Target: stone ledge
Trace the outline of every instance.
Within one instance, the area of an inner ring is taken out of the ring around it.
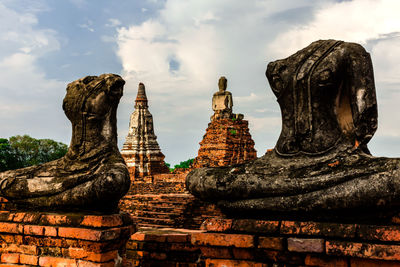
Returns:
[[[132,224],[132,220],[130,215],[128,213],[122,212],[118,214],[108,215],[87,215],[78,213],[60,214],[37,212],[14,212],[10,211],[4,212],[0,212],[0,222],[6,223],[20,223],[36,225],[56,226],[60,226],[75,227],[73,226],[81,227],[83,226],[89,228],[103,228],[118,227],[129,224]]]

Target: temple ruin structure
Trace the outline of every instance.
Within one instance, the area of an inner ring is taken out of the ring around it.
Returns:
[[[200,148],[193,164],[193,168],[224,166],[241,163],[255,159],[257,156],[254,146],[254,142],[251,137],[248,126],[248,121],[243,120],[243,114],[234,114],[232,109],[233,105],[233,101],[232,94],[226,90],[227,84],[227,78],[221,77],[218,83],[219,91],[214,94],[212,100],[212,108],[214,112],[203,139],[200,143]]]
[[[165,164],[164,159],[165,157],[161,151],[157,141],[157,137],[154,133],[153,120],[152,114],[148,111],[148,102],[145,90],[145,86],[143,83],[139,83],[138,91],[135,103],[135,109],[130,118],[129,129],[127,137],[122,149],[121,153],[128,167],[131,178],[136,178],[163,173],[169,173],[169,169]]]

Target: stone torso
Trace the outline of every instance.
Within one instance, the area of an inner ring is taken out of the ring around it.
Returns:
[[[213,95],[212,102],[212,107],[213,111],[232,111],[233,102],[232,99],[232,94],[228,91],[224,91],[222,92],[218,92]]]
[[[267,70],[267,75],[273,91],[276,96],[282,112],[282,131],[275,149],[280,155],[291,155],[299,153],[312,154],[321,154],[332,148],[339,142],[347,142],[352,145],[356,140],[366,146],[376,129],[376,116],[375,90],[373,82],[372,69],[369,56],[362,48],[338,41],[327,40],[315,42],[288,58],[270,63]],[[357,49],[361,57],[354,60],[348,56],[349,52]],[[353,69],[363,69],[363,74],[352,74]]]

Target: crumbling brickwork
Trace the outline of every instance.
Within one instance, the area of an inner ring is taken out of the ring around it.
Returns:
[[[120,208],[132,214],[135,221],[139,227],[169,227],[193,229],[199,229],[200,225],[205,219],[222,215],[220,211],[215,204],[202,201],[196,198],[186,191],[184,182],[187,173],[179,174],[161,174],[152,176],[148,176],[139,181],[133,181],[130,191],[120,202]]]
[[[126,266],[190,266],[195,267],[206,266],[258,266],[262,267],[275,266],[329,266],[358,267],[373,266],[387,267],[400,265],[400,252],[399,239],[400,227],[395,218],[391,224],[381,225],[336,223],[324,222],[275,221],[246,219],[220,219],[214,218],[206,220],[199,231],[179,229],[144,229],[133,235],[127,246]],[[161,265],[165,263],[169,265]]]
[[[200,148],[192,166],[193,168],[225,166],[242,163],[257,158],[256,150],[254,148],[254,142],[251,137],[248,126],[248,121],[244,120],[228,119],[218,119],[210,122],[202,141],[200,143]]]
[[[130,236],[135,232],[135,228],[129,215],[125,213],[108,215],[61,214],[32,212],[1,212],[0,217],[0,266],[69,266],[92,267],[108,267],[119,266],[124,256],[126,243]]]

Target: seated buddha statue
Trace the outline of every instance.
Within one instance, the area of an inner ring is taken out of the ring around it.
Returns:
[[[215,93],[214,94],[212,100],[212,108],[214,112],[214,114],[211,118],[211,120],[218,119],[230,119],[232,116],[232,109],[233,103],[232,96],[231,92],[227,91],[226,92],[227,84],[227,79],[223,76],[219,79],[218,83],[219,91]]]
[[[217,202],[222,209],[233,216],[249,216],[264,217],[273,216],[318,218],[354,218],[366,217],[377,218],[389,216],[400,211],[400,159],[393,158],[375,157],[370,154],[367,144],[377,129],[377,106],[373,70],[370,56],[360,44],[331,40],[318,40],[287,58],[268,63],[266,74],[267,78],[280,106],[282,118],[282,130],[275,147],[260,158],[248,163],[227,167],[194,169],[186,178],[186,186],[191,193],[205,200]]]
[[[66,155],[59,159],[39,165],[0,173],[0,196],[5,198],[18,209],[23,210],[48,211],[54,210],[58,211],[115,212],[118,208],[118,203],[121,197],[128,191],[130,184],[129,172],[119,151],[117,144],[116,114],[119,101],[123,93],[123,86],[125,82],[120,76],[112,74],[104,74],[99,76],[88,76],[68,84],[67,91],[62,107],[66,115],[72,124],[72,139]]]
[[[231,92],[227,91],[226,92],[227,84],[227,80],[224,76],[220,77],[220,78],[218,82],[219,91],[215,93],[214,94],[212,100],[212,108],[214,112],[214,113],[211,117],[211,121],[221,119],[236,119],[240,120],[244,118],[242,114],[235,114],[232,112],[233,102],[232,96]]]

